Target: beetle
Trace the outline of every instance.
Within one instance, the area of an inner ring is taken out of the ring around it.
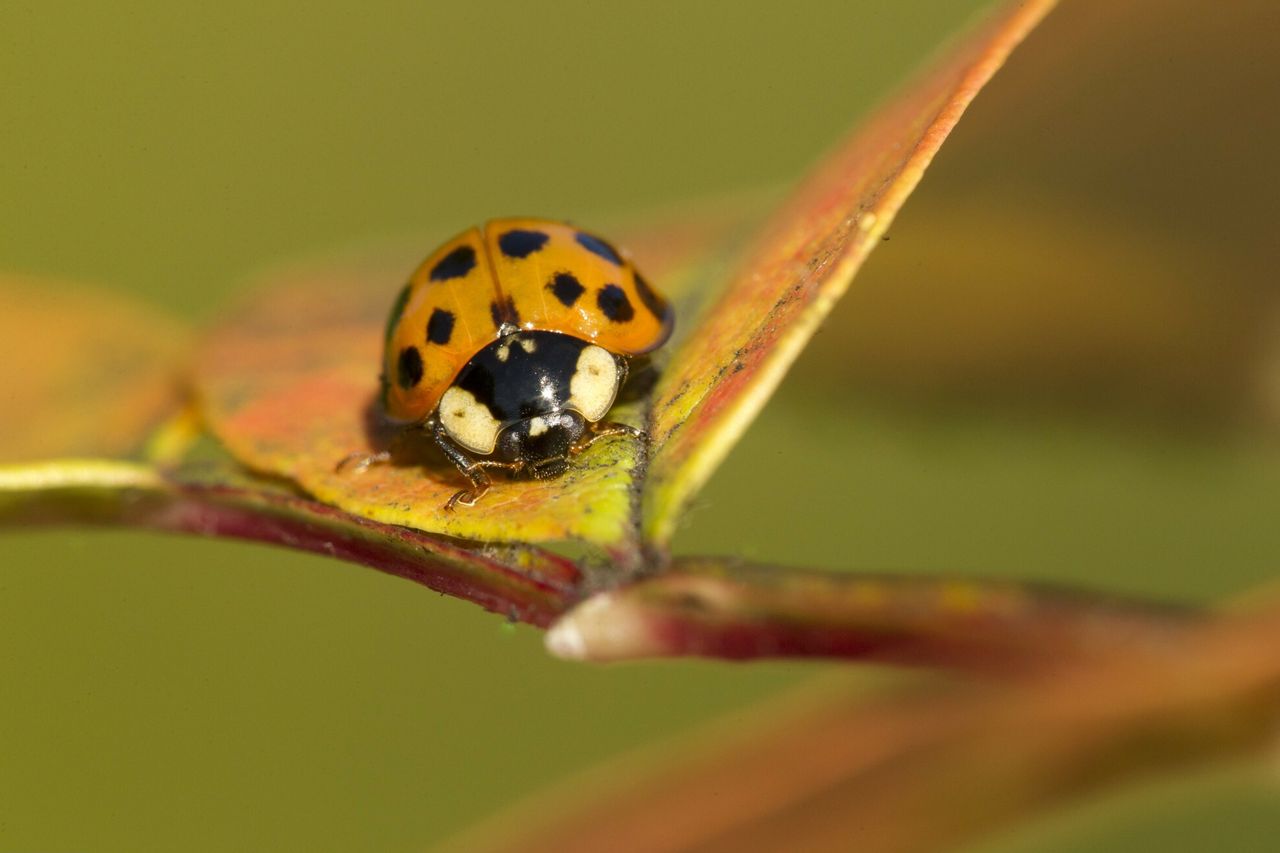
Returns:
[[[413,274],[395,300],[386,327],[380,401],[390,421],[426,431],[471,484],[451,497],[445,508],[473,505],[491,488],[490,469],[538,479],[557,477],[568,469],[570,459],[598,439],[619,434],[639,435],[635,428],[605,420],[627,376],[631,358],[653,352],[670,338],[675,316],[668,300],[650,286],[631,261],[604,239],[566,223],[542,219],[497,219],[459,234],[436,249]],[[360,458],[360,467],[391,458],[388,451]]]

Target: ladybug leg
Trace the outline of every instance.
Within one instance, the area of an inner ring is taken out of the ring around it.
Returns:
[[[445,506],[445,510],[452,510],[459,502],[464,506],[472,506],[491,488],[491,482],[483,467],[479,465],[449,440],[440,424],[432,424],[431,433],[436,443],[447,457],[471,483],[471,488],[460,490],[450,497]]]
[[[359,474],[366,472],[372,465],[388,463],[393,455],[387,449],[376,453],[370,454],[359,452],[353,452],[339,461],[335,467],[335,473],[341,473],[348,471]]]
[[[470,467],[460,469],[465,476],[471,481],[473,487],[456,492],[445,505],[448,510],[459,504],[470,507],[475,505],[491,488],[492,483],[485,469],[502,469],[516,474],[523,468],[523,464],[518,462],[503,462],[488,460],[477,460],[471,462]]]
[[[519,462],[511,463],[492,460],[474,460],[453,443],[439,424],[434,424],[431,428],[431,433],[438,446],[470,482],[471,486],[455,493],[446,503],[445,510],[452,510],[457,505],[472,507],[491,489],[492,482],[485,469],[496,468],[518,473],[522,466]]]
[[[646,435],[643,430],[625,424],[614,422],[599,422],[590,425],[590,433],[569,449],[570,453],[576,455],[584,451],[596,441],[610,436],[623,435],[635,438],[642,438]]]
[[[339,461],[335,467],[335,473],[342,473],[348,470],[357,474],[361,474],[367,471],[372,466],[389,462],[400,447],[406,434],[407,430],[401,429],[392,439],[389,447],[374,453],[353,452]]]
[[[465,472],[473,484],[470,488],[456,491],[446,503],[444,509],[451,512],[458,504],[468,507],[474,506],[491,488],[491,482],[488,477],[481,472]]]

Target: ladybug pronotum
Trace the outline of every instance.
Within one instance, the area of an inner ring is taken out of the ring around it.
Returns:
[[[381,403],[389,420],[427,431],[471,484],[451,497],[446,507],[471,506],[490,489],[489,468],[538,479],[556,477],[567,470],[570,458],[603,436],[638,433],[633,428],[605,420],[628,373],[628,358],[651,352],[669,339],[674,319],[670,305],[613,246],[598,237],[563,223],[537,219],[502,219],[466,231],[442,245],[417,269],[394,303],[386,328]],[[361,466],[390,458],[385,452],[362,459]]]

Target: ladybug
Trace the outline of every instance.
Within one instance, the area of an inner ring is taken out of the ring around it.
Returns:
[[[669,302],[649,285],[632,263],[606,240],[567,224],[540,219],[499,219],[466,231],[443,244],[421,264],[396,299],[387,322],[382,377],[382,406],[389,420],[427,431],[471,484],[451,497],[445,508],[474,505],[490,488],[489,468],[540,480],[565,473],[571,457],[606,435],[639,434],[634,428],[604,420],[628,374],[628,358],[652,352],[668,339],[675,319]],[[386,452],[365,458],[361,466],[390,458]]]

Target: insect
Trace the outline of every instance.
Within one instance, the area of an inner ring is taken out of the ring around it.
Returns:
[[[500,219],[466,231],[443,244],[419,266],[394,303],[386,326],[381,399],[388,419],[428,433],[471,484],[451,497],[445,508],[474,505],[491,487],[489,469],[542,480],[566,472],[571,457],[605,436],[639,433],[634,428],[605,420],[628,373],[628,358],[652,352],[668,339],[675,319],[669,302],[652,288],[626,257],[603,239],[564,223],[538,219]],[[390,458],[387,451],[361,459],[361,467]]]

